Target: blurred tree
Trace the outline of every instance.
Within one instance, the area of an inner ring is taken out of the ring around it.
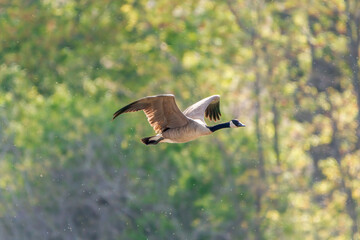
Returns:
[[[274,239],[355,239],[359,237],[359,161],[360,126],[359,61],[359,4],[357,0],[305,1],[189,1],[142,0],[106,1],[83,0],[41,1],[4,0],[0,6],[0,156],[0,239]],[[221,94],[222,120],[238,118],[248,126],[240,131],[225,131],[185,144],[162,144],[154,148],[145,147],[138,139],[153,132],[142,113],[133,113],[111,122],[111,115],[120,106],[140,97],[166,92],[175,94],[181,109],[197,100],[212,94]]]

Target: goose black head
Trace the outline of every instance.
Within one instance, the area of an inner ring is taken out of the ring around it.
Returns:
[[[245,125],[241,123],[241,122],[236,119],[232,120],[230,122],[230,127],[232,128],[245,127]]]

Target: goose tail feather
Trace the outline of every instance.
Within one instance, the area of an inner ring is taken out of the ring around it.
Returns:
[[[163,137],[159,136],[152,136],[150,137],[146,137],[141,139],[142,142],[147,145],[155,145],[159,143],[160,141],[164,139]]]

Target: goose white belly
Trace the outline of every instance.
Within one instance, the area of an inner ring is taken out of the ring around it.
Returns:
[[[212,133],[201,120],[196,120],[190,119],[190,122],[186,125],[182,127],[169,129],[161,134],[165,138],[160,142],[175,143],[182,143],[186,142],[191,141],[201,136],[203,136],[208,135]]]

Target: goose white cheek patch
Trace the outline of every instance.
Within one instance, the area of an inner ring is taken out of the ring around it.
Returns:
[[[230,123],[230,128],[237,128],[237,127],[231,120]]]

